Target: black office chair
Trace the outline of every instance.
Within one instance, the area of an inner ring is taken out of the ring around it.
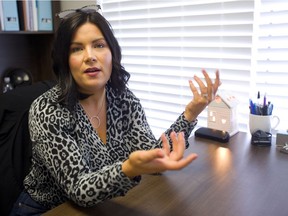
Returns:
[[[56,84],[52,81],[43,81],[28,86],[18,87],[16,89],[0,95],[0,192],[0,215],[4,216],[8,215],[13,205],[23,188],[23,180],[30,168],[31,162],[32,147],[28,127],[28,114],[31,103],[39,96]]]

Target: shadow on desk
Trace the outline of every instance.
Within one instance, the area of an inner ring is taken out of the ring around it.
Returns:
[[[43,215],[44,216],[96,216],[94,215],[100,216],[105,215],[124,216],[128,216],[132,215],[137,216],[155,216],[155,215],[138,210],[130,208],[130,207],[117,203],[113,201],[106,201],[106,202],[98,204],[97,203],[97,207],[93,207],[89,208],[80,207],[70,202],[67,202],[61,205],[61,208],[57,208],[53,209],[53,212],[48,212]]]

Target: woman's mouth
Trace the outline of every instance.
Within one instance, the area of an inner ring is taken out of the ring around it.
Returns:
[[[101,71],[99,68],[95,67],[91,68],[89,68],[84,71],[84,73],[89,74],[87,75],[93,76],[97,74]]]

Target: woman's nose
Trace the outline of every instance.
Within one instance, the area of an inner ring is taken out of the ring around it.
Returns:
[[[92,62],[96,62],[96,57],[91,56],[86,58],[85,59],[86,64],[87,63]]]
[[[91,49],[87,49],[85,55],[84,62],[88,63],[91,62],[95,62],[97,59],[95,55],[93,53]]]

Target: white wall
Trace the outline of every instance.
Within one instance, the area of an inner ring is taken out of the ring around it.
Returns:
[[[61,0],[61,3],[60,4],[61,10],[65,10],[70,9],[80,8],[86,5],[96,4],[97,0],[89,0],[83,1],[67,0]]]

